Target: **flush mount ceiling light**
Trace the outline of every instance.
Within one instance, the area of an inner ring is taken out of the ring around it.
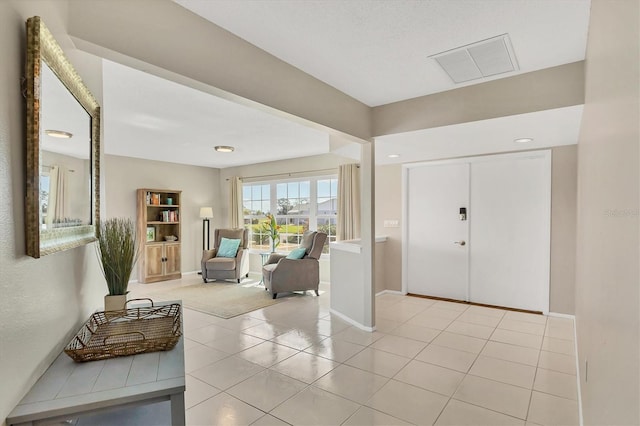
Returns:
[[[398,154],[390,154],[389,153],[388,158],[398,158],[401,156]]]
[[[504,34],[488,39],[442,52],[431,56],[444,70],[454,83],[460,83],[499,74],[517,71],[519,67],[508,34]]]
[[[73,137],[72,133],[59,130],[45,130],[44,132],[49,136],[57,138],[64,138],[68,139]]]
[[[518,138],[513,140],[515,141],[513,142],[518,143],[529,143],[533,141],[533,138]]]
[[[234,147],[230,146],[215,146],[214,149],[218,152],[229,153],[234,151],[235,149]]]

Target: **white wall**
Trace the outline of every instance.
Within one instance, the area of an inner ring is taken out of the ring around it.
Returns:
[[[3,201],[0,205],[0,300],[0,420],[3,424],[7,415],[68,342],[92,311],[100,306],[107,289],[99,268],[93,244],[35,259],[25,256],[24,221],[25,171],[24,147],[26,138],[25,134],[24,101],[20,91],[20,79],[23,73],[26,44],[25,22],[28,17],[39,15],[65,49],[70,47],[64,33],[67,13],[66,2],[50,1],[0,1],[0,50],[2,57],[0,64],[0,197]]]
[[[640,425],[640,325],[639,222],[640,216],[639,189],[640,181],[639,116],[639,67],[640,13],[638,1],[616,0],[592,0],[586,59],[586,99],[578,148],[578,203],[576,281],[576,318],[584,423],[590,425]],[[585,370],[588,361],[588,378]]]
[[[402,287],[402,228],[403,224],[402,215],[402,167],[399,163],[395,165],[379,166],[375,168],[376,179],[375,227],[377,236],[386,236],[387,240],[384,245],[384,256],[382,260],[384,264],[382,282],[376,281],[376,293],[385,290],[401,291]],[[398,227],[384,227],[384,220],[398,220]],[[377,252],[376,260],[380,259]]]
[[[576,256],[577,180],[577,144],[552,148],[551,207],[551,252],[550,275],[550,312],[570,314],[575,314],[575,260]]]
[[[106,207],[104,218],[115,217],[127,217],[136,220],[136,189],[142,188],[181,190],[181,247],[182,273],[199,271],[202,254],[202,221],[199,217],[199,208],[205,206],[211,206],[214,210],[214,217],[211,221],[211,238],[213,238],[213,231],[221,222],[220,210],[223,203],[219,195],[220,181],[218,169],[185,165],[110,155],[103,155],[102,172],[105,178],[105,188],[103,200]],[[137,279],[137,267],[132,275],[132,279]]]

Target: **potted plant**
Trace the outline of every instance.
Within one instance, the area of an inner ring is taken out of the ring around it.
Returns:
[[[125,307],[128,284],[134,266],[138,258],[139,252],[135,225],[131,219],[119,218],[111,218],[101,222],[98,231],[98,244],[96,245],[101,268],[106,281],[109,292],[105,297],[105,311],[121,310]]]
[[[280,238],[279,231],[281,227],[278,225],[275,216],[271,214],[266,214],[267,219],[263,224],[263,232],[269,236],[270,240],[271,251],[273,254],[280,243]]]

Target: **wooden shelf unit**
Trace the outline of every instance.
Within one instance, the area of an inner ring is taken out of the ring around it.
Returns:
[[[173,279],[181,278],[181,211],[180,204],[182,190],[165,190],[142,188],[137,190],[137,230],[140,237],[141,252],[138,264],[138,277],[140,283],[149,283]],[[147,241],[148,228],[153,228],[153,240]],[[178,238],[174,241],[166,241],[164,237],[173,235]]]

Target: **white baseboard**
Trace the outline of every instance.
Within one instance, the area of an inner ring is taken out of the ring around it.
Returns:
[[[553,312],[549,312],[548,315],[550,317],[554,317],[561,318],[572,319],[575,323],[575,315],[569,314],[557,313]]]
[[[376,296],[377,296],[385,294],[405,295],[407,294],[401,291],[391,290],[383,290],[383,291],[376,293],[375,297]]]
[[[579,419],[579,425],[583,426],[583,414],[581,396],[580,364],[578,353],[577,330],[576,320],[575,315],[559,313],[549,312],[548,316],[553,317],[570,319],[573,321],[574,335],[574,346],[576,365],[577,394],[578,409]]]
[[[578,408],[579,420],[579,425],[582,426],[584,425],[583,418],[583,414],[581,394],[580,365],[579,361],[578,352],[577,331],[577,327],[575,317],[575,315],[572,315],[574,324],[574,347],[576,363],[576,369],[577,391]]]
[[[331,313],[337,316],[341,319],[358,328],[364,331],[371,332],[375,331],[376,327],[375,326],[371,327],[365,326],[343,314],[334,310],[335,309],[330,309],[330,313]]]

